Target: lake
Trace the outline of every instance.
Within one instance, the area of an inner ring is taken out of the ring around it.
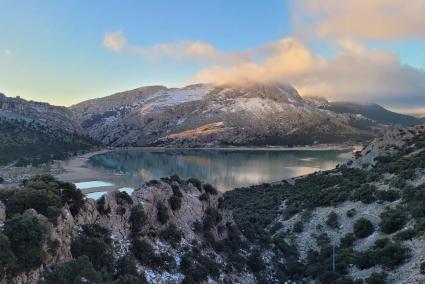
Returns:
[[[89,165],[96,169],[109,172],[114,178],[109,181],[96,181],[95,183],[110,182],[117,186],[137,188],[142,183],[154,179],[176,174],[185,179],[193,177],[212,184],[222,191],[230,190],[234,188],[275,181],[312,173],[316,171],[332,169],[339,163],[346,160],[348,151],[322,150],[238,149],[209,149],[189,150],[159,149],[157,150],[144,150],[114,151],[94,156],[89,159]],[[90,187],[87,183],[84,183],[85,190]]]

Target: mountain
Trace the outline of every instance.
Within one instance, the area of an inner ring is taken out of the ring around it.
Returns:
[[[338,113],[319,108],[310,101],[303,99],[294,88],[288,85],[262,85],[258,84],[242,86],[197,84],[178,89],[159,86],[144,87],[102,98],[82,102],[70,108],[85,133],[95,139],[112,146],[142,146],[163,145],[186,146],[245,145],[305,145],[317,143],[338,143],[353,140],[362,140],[373,136],[385,127],[380,123],[363,116],[350,113]]]
[[[99,143],[88,137],[78,134],[79,126],[77,122],[73,119],[73,115],[71,111],[64,107],[58,107],[43,103],[28,101],[18,98],[9,98],[0,93],[0,164],[2,165],[14,162],[16,166],[25,166],[29,164],[36,165],[42,164],[55,159],[62,159],[68,156],[69,154],[83,150],[88,150],[99,144]]]
[[[13,118],[30,122],[37,122],[52,128],[59,128],[66,131],[78,131],[80,130],[78,122],[73,117],[73,113],[68,108],[60,106],[55,106],[45,103],[25,100],[18,97],[13,98],[11,97],[6,97],[4,94],[0,93],[0,117],[3,117],[7,119]]]
[[[377,104],[359,104],[351,102],[327,102],[320,107],[320,108],[332,111],[336,113],[344,113],[359,114],[364,116],[377,122],[388,125],[392,125],[409,126],[420,124],[422,122],[419,118],[412,116],[396,113],[388,110]]]

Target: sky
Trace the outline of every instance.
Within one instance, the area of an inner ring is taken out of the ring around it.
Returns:
[[[0,91],[8,95],[60,105],[71,105],[87,99],[100,97],[146,85],[162,85],[177,87],[200,82],[244,84],[252,81],[260,83],[292,83],[303,96],[323,96],[331,100],[345,100],[380,103],[389,108],[409,113],[425,113],[425,4],[424,0],[285,0],[267,0],[263,1],[245,0],[158,0],[154,1],[134,0],[90,0],[57,1],[51,0],[0,0]]]

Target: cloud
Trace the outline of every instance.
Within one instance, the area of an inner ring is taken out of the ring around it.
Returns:
[[[218,51],[209,43],[199,41],[185,40],[173,42],[156,44],[152,46],[141,46],[128,43],[127,39],[121,31],[115,31],[105,35],[102,43],[104,47],[113,51],[114,52],[123,52],[134,55],[138,55],[144,58],[152,60],[159,59],[166,57],[176,59],[195,59],[214,60],[225,54]]]
[[[6,57],[10,57],[12,55],[12,51],[9,49],[4,49],[2,53],[3,56]]]
[[[295,38],[284,38],[276,42],[268,44],[255,50],[250,50],[253,54],[262,53],[263,61],[247,60],[238,64],[224,65],[216,65],[199,71],[193,80],[199,82],[228,83],[232,84],[288,82],[292,84],[304,95],[324,96],[329,99],[338,100],[376,101],[392,103],[399,99],[398,103],[410,104],[420,101],[425,104],[425,71],[401,64],[398,57],[391,53],[367,48],[358,42],[351,40],[338,41],[338,53],[332,58],[324,58],[316,54],[299,40]]]
[[[105,34],[104,38],[102,43],[104,47],[113,51],[114,52],[120,52],[127,45],[127,41],[121,31],[116,31],[111,33]]]
[[[329,37],[336,38],[347,37],[354,38],[386,40],[409,38],[425,38],[425,1],[421,0],[310,0],[298,0],[291,2],[292,17],[294,25],[298,31],[309,34],[313,34],[320,37]]]

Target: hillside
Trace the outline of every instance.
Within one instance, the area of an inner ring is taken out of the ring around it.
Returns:
[[[425,125],[410,128],[394,130],[375,140],[362,151],[356,155],[356,159],[338,167],[334,170],[316,173],[308,176],[278,183],[262,185],[239,189],[225,193],[225,207],[233,212],[236,223],[247,238],[255,242],[262,239],[277,244],[281,244],[282,248],[292,248],[287,255],[284,273],[288,280],[311,282],[316,279],[321,283],[351,283],[355,280],[371,283],[423,283],[425,279],[425,248],[423,244],[425,236],[425,202],[423,197],[425,192]],[[335,270],[332,264],[333,248],[335,246]]]
[[[0,117],[0,165],[3,165],[15,162],[15,166],[24,166],[31,164],[34,166],[45,163],[49,161],[63,159],[76,152],[83,150],[89,150],[99,144],[90,138],[71,132],[60,129],[51,128],[38,122],[14,119],[7,119]]]
[[[379,105],[375,104],[360,104],[349,102],[328,102],[320,107],[337,113],[345,113],[360,114],[368,118],[383,124],[391,125],[410,126],[419,124],[423,121],[421,119],[412,116],[396,113],[388,110]]]
[[[107,145],[120,146],[145,146],[149,145],[174,146],[256,145],[308,145],[318,143],[338,143],[350,141],[359,141],[369,139],[387,127],[366,117],[348,113],[337,113],[321,109],[301,97],[293,87],[286,85],[248,85],[243,87],[230,85],[211,85],[197,84],[178,89],[170,89],[160,86],[144,87],[103,98],[82,102],[70,108],[79,122],[84,132]]]

